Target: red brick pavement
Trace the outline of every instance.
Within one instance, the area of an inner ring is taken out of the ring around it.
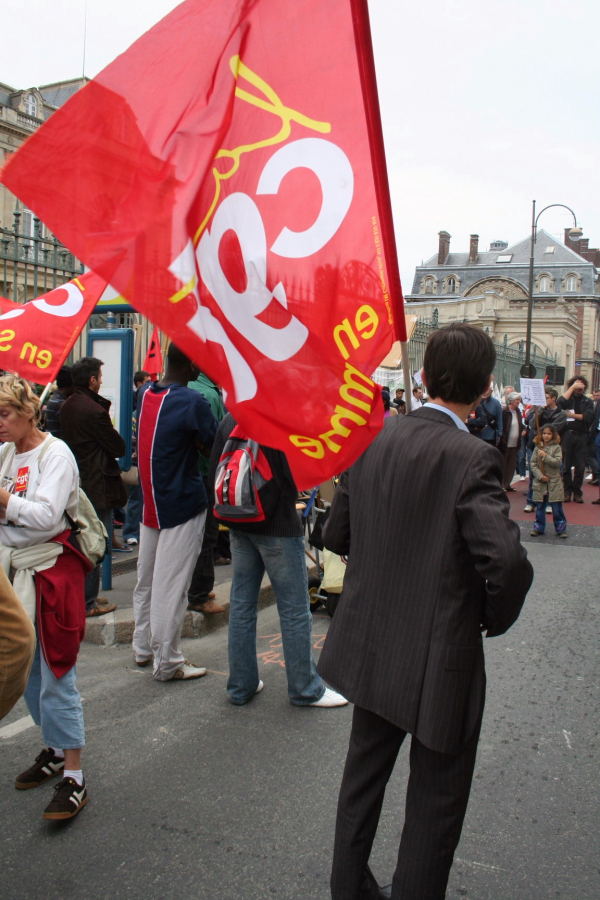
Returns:
[[[583,495],[584,503],[580,504],[572,502],[564,504],[564,510],[568,523],[575,525],[588,525],[600,527],[600,505],[595,506],[590,502],[600,497],[598,486],[589,486],[588,482],[584,480],[583,487]],[[518,521],[529,521],[533,522],[535,513],[527,513],[523,511],[526,504],[526,497],[528,486],[528,479],[524,481],[515,481],[512,485],[515,489],[515,493],[509,492],[507,493],[511,506],[511,518]]]

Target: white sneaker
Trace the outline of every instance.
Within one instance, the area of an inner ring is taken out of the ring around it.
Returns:
[[[264,684],[262,680],[259,680],[258,686],[257,687],[254,693],[255,693],[255,695],[259,693],[263,690],[264,686]]]
[[[186,660],[180,668],[176,670],[170,680],[186,680],[198,678],[204,676],[207,671],[205,667],[198,667],[191,664]]]
[[[525,512],[531,512],[535,511],[535,507],[530,504],[527,504],[524,509]]]
[[[138,543],[138,539],[134,538],[130,538],[126,540],[126,543],[129,545],[137,545]]]
[[[586,476],[586,480],[588,480],[589,481],[594,479],[594,475],[595,474],[591,473],[590,474]]]
[[[552,506],[548,505],[546,508],[546,512],[547,514],[551,514],[552,512]]]
[[[520,481],[524,481],[526,480],[526,476],[520,476],[519,479]]]
[[[325,688],[325,692],[321,698],[317,701],[312,702],[307,706],[328,708],[344,706],[348,704],[348,700],[338,693],[329,688]]]

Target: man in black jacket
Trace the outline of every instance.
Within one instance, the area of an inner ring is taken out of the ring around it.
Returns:
[[[231,702],[236,705],[246,705],[264,686],[259,678],[256,651],[256,622],[261,581],[266,570],[275,593],[282,632],[282,640],[290,703],[300,706],[331,707],[346,705],[348,701],[341,695],[327,688],[317,672],[312,650],[311,631],[312,627],[302,526],[296,507],[298,493],[284,452],[260,445],[277,485],[277,500],[261,522],[231,521],[230,526],[230,541],[233,569],[230,597],[229,632],[229,675],[227,688]],[[221,422],[212,449],[208,480],[214,485],[217,466],[226,443],[236,423],[229,413]]]
[[[494,343],[481,329],[459,322],[432,332],[425,351],[423,378],[430,396],[427,405],[407,416],[390,419],[366,451],[340,479],[323,536],[325,547],[349,557],[343,591],[319,661],[319,672],[355,704],[350,744],[339,798],[331,884],[333,900],[373,900],[391,895],[387,888],[381,892],[367,865],[388,781],[406,733],[412,734],[405,821],[391,897],[412,900],[443,900],[468,801],[485,699],[485,668],[481,631],[489,637],[502,634],[516,621],[532,580],[532,570],[520,541],[519,527],[509,519],[509,504],[502,487],[502,459],[496,449],[470,436],[464,422],[489,384],[495,361]]]
[[[563,477],[565,493],[565,502],[569,502],[573,499],[576,503],[583,503],[582,487],[586,464],[588,437],[594,416],[594,402],[584,394],[588,387],[587,379],[581,376],[570,378],[565,392],[558,400],[558,406],[562,409],[567,411],[567,421],[562,436],[561,442],[563,453]]]
[[[124,440],[112,424],[109,412],[111,403],[99,394],[102,378],[102,361],[92,357],[84,357],[74,364],[71,371],[74,392],[61,406],[59,414],[61,437],[69,446],[75,457],[80,471],[81,485],[109,534],[112,522],[112,510],[127,504],[127,495],[117,458],[123,456],[126,448]],[[98,598],[100,571],[99,565],[86,578],[86,613],[88,617],[102,615],[116,609],[116,605]]]

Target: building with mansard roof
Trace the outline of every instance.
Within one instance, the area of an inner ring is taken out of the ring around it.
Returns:
[[[436,309],[441,324],[453,321],[466,321],[481,324],[497,342],[503,342],[506,334],[509,346],[517,348],[524,346],[526,334],[529,268],[531,240],[526,238],[510,246],[506,241],[493,241],[487,250],[479,249],[479,236],[472,233],[468,252],[450,252],[451,234],[442,230],[439,234],[438,253],[416,268],[412,291],[405,298],[408,312],[430,318]],[[599,320],[600,298],[600,250],[589,246],[589,240],[571,241],[565,229],[564,243],[540,228],[534,250],[534,300],[532,340],[538,353],[558,359],[558,365],[565,366],[567,378],[580,373],[595,387],[600,385],[600,329]]]

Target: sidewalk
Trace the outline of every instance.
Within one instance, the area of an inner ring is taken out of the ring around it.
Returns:
[[[86,632],[84,640],[94,644],[107,646],[131,642],[134,628],[132,597],[136,582],[136,574],[135,570],[119,574],[119,570],[130,569],[137,555],[137,547],[132,554],[117,553],[113,554],[113,572],[112,591],[101,591],[100,595],[118,606],[113,613],[88,619],[86,623]],[[218,604],[224,607],[225,611],[220,614],[207,615],[202,613],[187,611],[185,617],[182,633],[183,638],[200,638],[227,625],[229,618],[229,598],[232,575],[232,566],[215,566],[215,599]],[[259,610],[274,603],[275,596],[266,574],[263,580],[259,597]]]

